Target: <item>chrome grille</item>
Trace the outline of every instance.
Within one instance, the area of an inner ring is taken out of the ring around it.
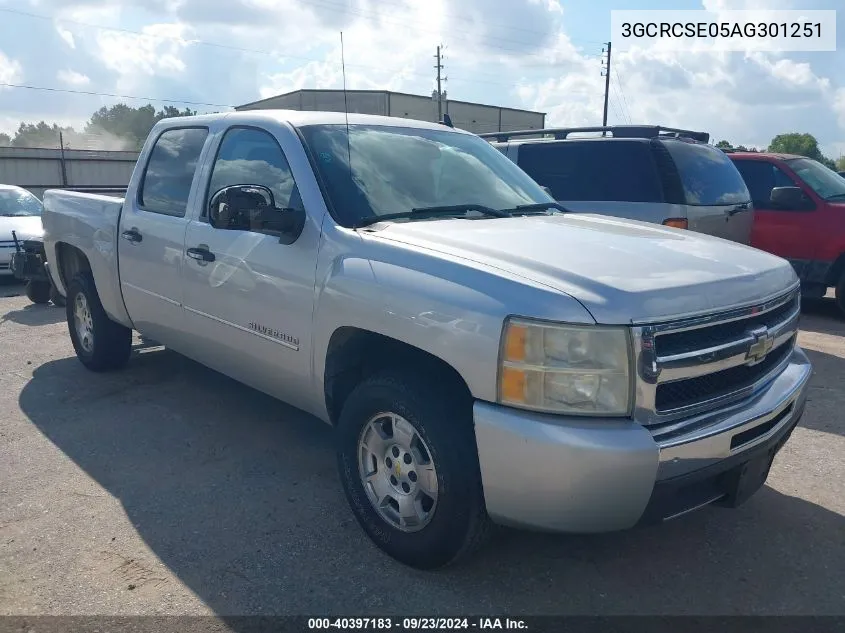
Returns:
[[[780,372],[786,363],[795,344],[800,312],[800,293],[797,287],[788,293],[763,303],[719,314],[673,322],[650,325],[634,328],[634,335],[637,354],[637,397],[635,416],[642,424],[659,426],[726,406],[750,396]]]

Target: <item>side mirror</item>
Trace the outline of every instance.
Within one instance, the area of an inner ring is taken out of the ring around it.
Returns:
[[[770,196],[770,201],[773,208],[783,210],[791,210],[795,211],[806,210],[811,210],[815,208],[813,201],[806,195],[800,187],[790,186],[785,187],[776,187],[772,189]]]
[[[218,190],[211,198],[209,205],[208,216],[210,224],[216,229],[249,231],[277,236],[281,244],[290,244],[296,241],[304,228],[305,220],[305,210],[300,208],[277,208],[273,193],[269,188],[258,185],[235,185]]]

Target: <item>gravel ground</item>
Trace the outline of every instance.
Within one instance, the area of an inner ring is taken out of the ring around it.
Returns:
[[[464,565],[436,573],[414,572],[390,560],[369,543],[349,512],[335,474],[330,429],[304,414],[162,348],[139,345],[127,370],[104,376],[87,372],[73,355],[61,308],[32,305],[15,285],[0,286],[0,614],[174,614],[488,614],[845,614],[845,326],[829,300],[806,307],[800,340],[816,366],[803,422],[776,460],[767,485],[740,510],[709,508],[657,527],[603,536],[561,537],[502,530],[487,549]]]

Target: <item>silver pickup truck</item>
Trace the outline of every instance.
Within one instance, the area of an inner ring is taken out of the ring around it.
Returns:
[[[50,273],[66,300],[70,336],[81,363],[93,371],[117,370],[130,359],[133,329],[197,361],[313,414],[336,429],[339,474],[353,513],[376,545],[406,564],[422,568],[440,567],[477,548],[491,523],[541,530],[579,533],[613,531],[666,520],[712,503],[737,506],[763,485],[773,458],[802,416],[811,364],[796,343],[799,314],[798,280],[788,262],[750,247],[678,229],[588,214],[569,214],[516,165],[479,137],[441,125],[400,119],[315,112],[255,111],[161,121],[147,139],[124,199],[57,191],[45,193],[43,220]]]

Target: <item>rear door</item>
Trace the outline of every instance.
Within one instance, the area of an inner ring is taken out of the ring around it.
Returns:
[[[669,152],[681,183],[689,229],[745,244],[750,244],[753,219],[753,208],[750,194],[741,175],[732,162],[724,152],[708,144],[677,139],[659,141]]]
[[[678,216],[671,206],[665,202],[656,162],[647,142],[642,140],[620,139],[584,139],[575,140],[523,143],[518,145],[518,165],[539,184],[549,188],[554,198],[572,211],[594,213],[661,224],[668,217]]]
[[[126,308],[137,330],[164,344],[179,340],[184,325],[182,303],[182,275],[184,240],[187,224],[186,211],[196,192],[196,173],[208,133],[205,127],[169,128],[158,135],[150,152],[136,192],[126,197],[118,229],[118,252],[121,289]]]

